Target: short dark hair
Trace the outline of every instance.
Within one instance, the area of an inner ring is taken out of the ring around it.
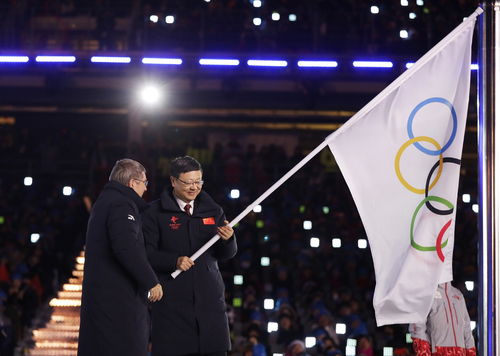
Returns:
[[[111,172],[109,179],[110,180],[116,181],[126,186],[128,186],[130,179],[142,179],[142,173],[147,171],[144,166],[138,162],[131,159],[125,158],[116,162]]]
[[[178,157],[173,160],[170,165],[170,175],[175,178],[179,180],[180,174],[195,171],[199,171],[203,172],[201,165],[197,160],[190,156],[186,156],[182,157]]]

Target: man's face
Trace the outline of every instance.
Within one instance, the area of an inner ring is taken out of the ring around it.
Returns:
[[[146,172],[142,172],[142,175],[140,179],[132,179],[130,185],[131,183],[131,187],[141,198],[147,189],[145,183],[147,180],[145,173]]]
[[[171,176],[171,182],[174,189],[174,194],[181,200],[186,203],[189,203],[195,199],[201,190],[201,184],[199,184],[202,181],[202,171],[190,171],[192,172],[181,173],[178,179]],[[199,183],[197,184],[192,184],[194,183]]]

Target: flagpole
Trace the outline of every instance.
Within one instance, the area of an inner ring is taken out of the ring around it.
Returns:
[[[323,149],[327,146],[329,141],[325,140],[305,157],[301,161],[279,180],[258,198],[234,219],[229,223],[229,226],[233,227],[240,221],[249,213],[259,204],[272,193],[302,167]],[[190,257],[194,261],[216,242],[221,237],[217,234],[213,237],[204,245]],[[175,279],[183,270],[178,269],[170,275]]]
[[[499,64],[500,54],[498,44],[500,40],[500,1],[483,1],[484,14],[480,19],[479,27],[480,39],[479,51],[478,92],[478,149],[479,171],[479,237],[479,278],[480,282],[479,299],[478,347],[479,355],[490,356],[499,354],[497,337],[499,330],[499,285],[499,232],[495,217],[500,213],[500,190],[496,190],[497,185],[496,166],[500,167],[498,160],[500,156],[496,154],[500,147],[496,141],[498,126],[495,125],[495,117],[499,109],[496,105],[496,93],[498,88]]]

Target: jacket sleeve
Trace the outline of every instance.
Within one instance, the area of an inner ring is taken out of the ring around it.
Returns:
[[[173,273],[177,268],[177,258],[180,256],[176,253],[160,250],[160,237],[157,219],[158,215],[151,211],[154,209],[149,209],[141,214],[142,227],[145,240],[147,257],[154,271],[161,273]]]
[[[226,241],[219,239],[215,244],[215,257],[219,260],[226,260],[231,258],[235,256],[237,251],[237,246],[235,233],[233,233],[232,237]],[[218,223],[217,221],[217,226],[224,226],[224,222],[226,219],[225,214],[220,207],[220,217]]]
[[[469,316],[467,308],[463,295],[459,292],[461,295],[461,304],[463,311],[463,321],[464,339],[465,347],[467,350],[467,356],[475,356],[476,352],[475,345],[475,341],[473,337],[471,328],[470,323],[470,316]]]
[[[414,323],[410,325],[409,329],[413,342],[413,346],[416,356],[431,356],[431,349],[428,334],[426,328],[426,323]]]
[[[159,283],[158,279],[147,260],[145,247],[139,239],[140,229],[140,223],[138,213],[131,203],[120,201],[111,206],[109,213],[107,222],[112,250],[114,254],[130,275],[145,289],[149,290]]]

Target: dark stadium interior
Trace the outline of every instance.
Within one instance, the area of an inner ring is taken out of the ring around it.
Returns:
[[[51,301],[72,276],[76,259],[83,249],[89,209],[103,187],[116,160],[129,157],[145,165],[150,184],[144,199],[155,200],[169,181],[168,163],[177,156],[191,155],[203,165],[206,191],[221,205],[230,220],[235,217],[325,139],[407,69],[405,65],[420,58],[475,10],[478,3],[470,0],[408,1],[408,7],[395,0],[262,0],[262,7],[255,7],[252,0],[9,0],[0,2],[0,56],[29,56],[28,63],[0,63],[0,355],[20,355],[34,349],[33,331],[44,326]],[[319,341],[306,351],[311,355],[347,355],[348,339],[360,339],[367,335],[374,354],[382,356],[389,346],[397,356],[415,354],[407,338],[407,325],[376,326],[372,302],[375,278],[369,247],[363,250],[356,244],[367,237],[351,195],[329,149],[323,150],[262,203],[262,212],[252,212],[235,227],[239,248],[237,256],[219,266],[224,277],[234,356],[252,356],[254,336],[268,355],[285,354],[289,342],[313,336]],[[478,227],[473,205],[477,203],[477,71],[472,71],[471,91],[456,213],[453,285],[463,291],[471,319],[477,322],[478,291],[466,289],[466,280],[478,284],[477,257]],[[321,342],[318,324],[324,314],[331,326],[342,322],[348,327],[333,349]],[[165,98],[157,107],[149,107],[139,100],[137,92],[146,83],[160,87]],[[390,60],[395,65],[390,69],[353,68],[353,60]],[[153,66],[140,63],[143,57],[182,58],[180,66]],[[252,67],[246,64],[249,59],[286,60],[288,66],[277,68]],[[295,64],[300,60],[336,60],[336,68],[302,68]],[[233,67],[200,65],[199,58],[239,59],[240,65]],[[77,58],[71,63],[45,63],[34,61],[37,55],[69,55]],[[128,56],[131,63],[117,64],[91,62],[91,56]],[[280,323],[278,332],[268,332],[268,322]],[[321,240],[318,249],[309,245],[313,235]],[[273,309],[264,309],[264,299],[274,299]],[[72,186],[72,195],[63,196],[63,186]],[[332,238],[341,238],[341,248],[332,247]],[[312,230],[303,229],[303,220],[312,221]],[[239,199],[230,198],[232,188],[240,191]],[[261,266],[261,257],[269,257],[270,265]],[[408,30],[409,38],[400,38],[400,29]],[[24,177],[33,177],[33,185],[25,185]],[[243,276],[243,284],[235,284],[234,276]],[[39,240],[31,242],[32,233],[40,234]],[[470,194],[470,202],[462,201],[463,194]],[[272,20],[272,13],[280,13],[280,20]],[[173,16],[173,23],[166,23],[166,16]],[[379,14],[369,11],[376,4]],[[69,356],[77,350],[66,347]],[[261,17],[260,26],[251,21]],[[473,48],[473,64],[478,49]]]

